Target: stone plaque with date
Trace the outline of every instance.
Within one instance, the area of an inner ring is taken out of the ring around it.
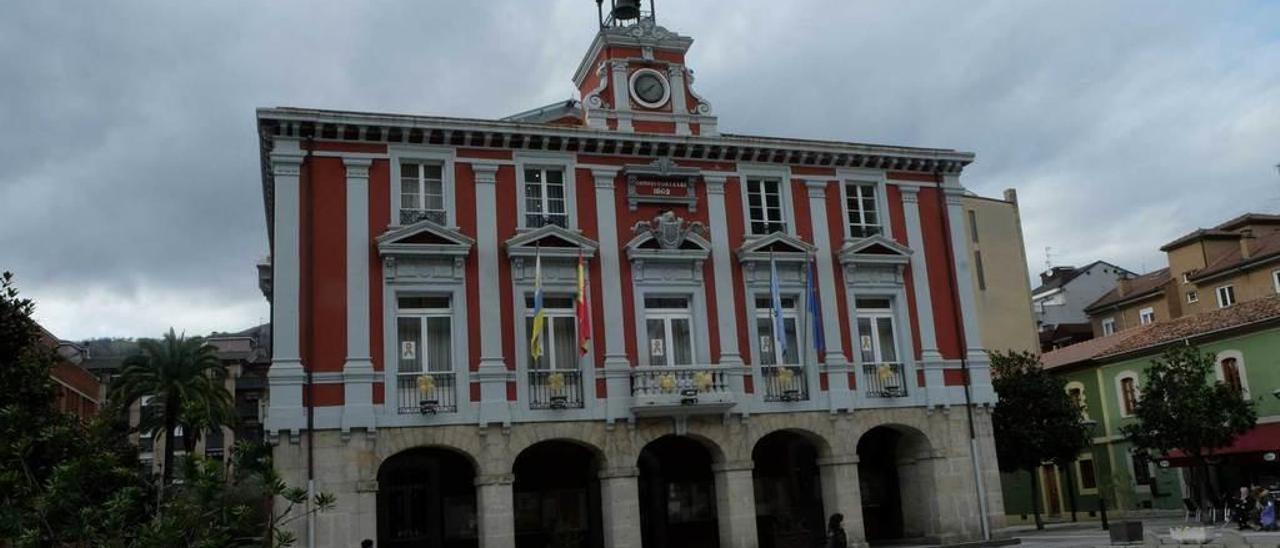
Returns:
[[[669,157],[662,157],[651,164],[643,166],[628,166],[623,170],[627,183],[627,194],[629,208],[634,211],[640,203],[654,203],[686,206],[689,211],[697,211],[697,198],[693,184],[700,175],[700,171],[696,168],[676,166]]]

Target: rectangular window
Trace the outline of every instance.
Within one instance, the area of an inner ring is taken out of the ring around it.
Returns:
[[[1140,309],[1139,314],[1140,325],[1146,325],[1154,322],[1155,318],[1154,309],[1151,307]]]
[[[1189,279],[1190,273],[1185,271],[1182,275],[1182,283],[1185,284],[1190,283],[1190,277]]]
[[[894,363],[898,362],[892,303],[888,298],[857,298],[856,303],[857,311],[858,347],[863,363]]]
[[[1104,336],[1113,335],[1116,331],[1116,326],[1114,318],[1104,318],[1101,323],[1102,331]]]
[[[1094,468],[1094,463],[1092,459],[1081,459],[1077,461],[1078,471],[1078,475],[1080,479],[1080,487],[1085,490],[1097,488],[1096,477],[1096,472]]]
[[[766,295],[756,297],[755,306],[755,314],[758,334],[760,339],[757,348],[759,355],[759,363],[763,365],[777,365],[777,337],[774,331],[774,319],[771,296]],[[782,354],[783,365],[796,365],[800,363],[797,331],[797,318],[795,298],[785,296],[780,298],[783,320],[785,343],[785,350]]]
[[[1128,416],[1133,414],[1136,410],[1137,396],[1136,380],[1133,377],[1121,379],[1121,395],[1123,415]]]
[[[535,360],[530,352],[528,366],[529,370],[574,370],[578,368],[580,354],[577,343],[577,328],[573,296],[556,296],[544,295],[543,306],[545,321],[542,333],[542,356]],[[526,298],[525,338],[532,337],[533,323],[535,310],[532,294]]]
[[[848,220],[849,234],[851,238],[863,238],[877,235],[882,233],[880,212],[877,207],[877,185],[873,183],[859,182],[850,182],[845,184],[846,202],[846,209]]]
[[[782,184],[778,179],[766,178],[748,178],[747,183],[747,195],[750,233],[754,235],[765,235],[775,232],[787,232],[787,226],[783,203]]]
[[[1216,289],[1217,299],[1219,308],[1224,308],[1232,306],[1236,303],[1236,298],[1234,292],[1234,287],[1231,285],[1224,285],[1226,286],[1221,286]]]
[[[985,274],[982,259],[981,252],[975,249],[974,254],[974,266],[980,291],[985,291],[986,289]]]
[[[971,237],[972,242],[977,243],[979,242],[979,237],[977,227],[976,215],[976,211],[972,210],[967,210]]]
[[[397,331],[399,373],[430,372],[452,372],[452,314],[449,297],[432,297],[415,296],[398,298]]]
[[[1198,302],[1198,292],[1194,290],[1186,292],[1186,298],[1188,303],[1194,303]]]
[[[692,365],[694,360],[694,345],[691,314],[688,297],[678,296],[649,296],[644,299],[645,311],[645,323],[648,345],[647,351],[650,365],[661,366],[673,366]]]
[[[438,224],[447,224],[447,219],[442,172],[442,165],[438,163],[408,162],[401,162],[400,223],[407,225],[423,220],[430,220]]]
[[[1136,452],[1131,453],[1131,464],[1134,475],[1134,481],[1136,485],[1150,485],[1153,479],[1151,475],[1149,460],[1144,453]]]
[[[538,228],[550,224],[568,228],[568,216],[566,202],[565,174],[561,168],[537,168],[532,167],[524,169],[525,226],[529,228]]]

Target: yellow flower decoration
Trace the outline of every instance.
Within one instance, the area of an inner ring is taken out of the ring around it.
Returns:
[[[888,382],[892,376],[892,369],[888,364],[883,364],[878,367],[878,375],[882,383]]]
[[[703,371],[701,371],[694,374],[694,382],[699,391],[706,392],[710,389],[713,382],[713,377],[711,373]]]
[[[559,392],[564,389],[566,384],[564,374],[557,372],[548,376],[548,385],[553,392]]]
[[[435,388],[435,382],[432,376],[424,374],[418,377],[417,381],[418,389],[421,395],[425,397],[431,394]]]
[[[784,367],[778,372],[777,376],[780,383],[785,386],[789,386],[793,382],[794,378],[794,372],[789,367]]]
[[[674,376],[670,374],[664,374],[659,379],[659,387],[665,392],[673,392],[676,386],[676,380]]]

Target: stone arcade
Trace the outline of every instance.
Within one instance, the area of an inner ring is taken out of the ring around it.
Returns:
[[[600,29],[573,77],[580,97],[495,120],[279,108],[258,110],[271,257],[259,270],[271,304],[274,340],[266,428],[285,479],[338,495],[338,509],[296,526],[304,543],[345,548],[373,538],[379,546],[785,547],[821,543],[827,516],[843,512],[851,545],[893,538],[976,539],[1003,515],[988,410],[994,399],[976,314],[961,206],[961,172],[974,156],[962,151],[723,134],[684,61],[692,40],[658,26],[651,7],[620,0],[602,8]],[[545,320],[540,358],[529,349],[538,286]],[[578,317],[578,264],[584,264],[588,305]],[[590,329],[585,352],[577,340]]]

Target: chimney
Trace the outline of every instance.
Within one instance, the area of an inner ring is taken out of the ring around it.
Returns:
[[[1127,295],[1131,291],[1132,279],[1123,276],[1118,278],[1116,287],[1118,296],[1123,297]]]
[[[1241,237],[1238,241],[1240,248],[1240,254],[1243,259],[1249,259],[1251,256],[1250,244],[1256,237],[1251,228],[1247,228],[1240,231]]]
[[[1012,188],[1008,188],[1003,191],[1004,201],[1017,205],[1018,201],[1016,189]]]

